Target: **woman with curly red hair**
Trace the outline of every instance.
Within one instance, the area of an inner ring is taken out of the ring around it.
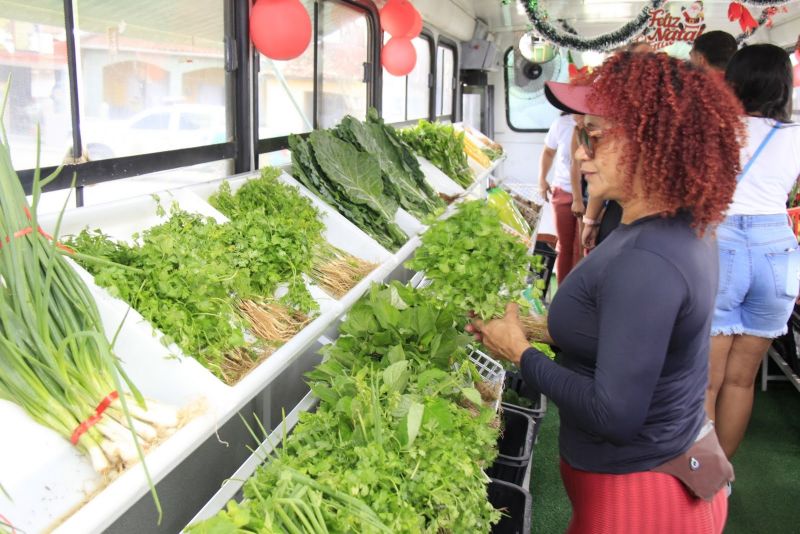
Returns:
[[[561,474],[574,510],[568,533],[615,534],[625,532],[721,534],[727,513],[726,483],[734,476],[704,411],[710,329],[718,278],[716,245],[711,228],[722,220],[735,188],[743,126],[738,101],[722,80],[701,69],[663,54],[620,53],[607,60],[586,88],[550,83],[545,90],[551,103],[565,111],[586,114],[577,155],[591,195],[616,200],[623,208],[622,223],[567,277],[551,304],[548,323],[549,335],[562,350],[559,363],[550,360],[528,344],[513,303],[503,318],[485,323],[476,320],[469,328],[495,355],[519,365],[525,381],[548,396],[559,407]]]

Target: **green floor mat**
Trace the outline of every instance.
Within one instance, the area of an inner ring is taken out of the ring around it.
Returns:
[[[733,461],[737,477],[729,504],[729,514],[725,534],[772,534],[800,532],[800,517],[796,508],[800,502],[800,394],[789,383],[770,384],[768,393],[756,392],[753,416],[745,439]],[[539,440],[534,450],[530,490],[533,498],[532,534],[555,534],[564,532],[569,521],[570,507],[560,479],[557,437],[558,433],[558,420],[557,407],[550,401],[539,435]]]

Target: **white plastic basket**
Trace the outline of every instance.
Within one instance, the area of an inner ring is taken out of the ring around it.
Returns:
[[[420,289],[430,286],[433,282],[432,280],[426,277],[424,271],[419,271],[412,277],[409,283],[413,288]]]
[[[471,346],[468,348],[470,361],[475,365],[483,381],[497,386],[498,397],[494,404],[494,410],[498,412],[501,402],[505,379],[506,372],[502,365],[497,361],[481,351]]]

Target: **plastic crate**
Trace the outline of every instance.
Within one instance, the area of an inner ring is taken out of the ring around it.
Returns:
[[[534,273],[537,278],[544,280],[545,284],[543,291],[543,295],[547,295],[549,289],[552,276],[554,272],[556,258],[558,253],[549,244],[542,241],[537,241],[533,250],[534,254],[544,257],[544,270],[540,273]]]
[[[518,486],[500,480],[492,479],[488,487],[488,499],[494,508],[500,510],[503,514],[499,522],[492,526],[491,534],[529,534],[531,530],[531,518],[532,498],[528,491]]]
[[[495,411],[499,410],[502,399],[502,394],[506,379],[506,371],[500,363],[476,348],[469,346],[469,360],[473,363],[484,382],[497,385],[499,396],[494,406]]]
[[[507,371],[505,377],[504,389],[514,391],[520,396],[531,400],[534,404],[530,407],[524,407],[509,403],[503,402],[513,409],[526,414],[536,419],[542,418],[546,412],[546,400],[542,394],[536,389],[529,385],[524,381],[520,372],[516,371]]]
[[[521,486],[523,482],[528,465],[531,461],[535,434],[536,421],[528,415],[516,410],[504,406],[502,413],[502,433],[498,441],[499,454],[495,461],[486,471],[487,476]]]

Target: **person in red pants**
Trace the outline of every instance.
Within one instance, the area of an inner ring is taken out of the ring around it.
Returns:
[[[558,253],[555,269],[559,285],[582,257],[581,230],[578,217],[582,216],[585,209],[579,186],[579,174],[577,168],[573,163],[572,148],[575,144],[574,140],[576,124],[574,116],[563,112],[560,117],[552,124],[545,138],[544,147],[540,160],[539,188],[541,197],[552,204],[558,241],[556,249]],[[547,176],[555,164],[552,183],[548,183]]]
[[[737,190],[741,146],[748,132],[741,118],[742,106],[726,82],[704,69],[664,54],[623,52],[610,56],[584,87],[547,81],[544,94],[559,110],[585,114],[575,157],[588,184],[588,196],[617,201],[622,209],[621,224],[568,275],[549,305],[548,334],[562,352],[555,362],[529,344],[514,302],[507,305],[505,317],[488,321],[474,320],[467,328],[496,357],[517,365],[526,384],[547,396],[558,408],[562,480],[573,509],[567,534],[722,534],[727,514],[727,485],[734,473],[704,408],[716,292],[721,273],[715,232]]]

